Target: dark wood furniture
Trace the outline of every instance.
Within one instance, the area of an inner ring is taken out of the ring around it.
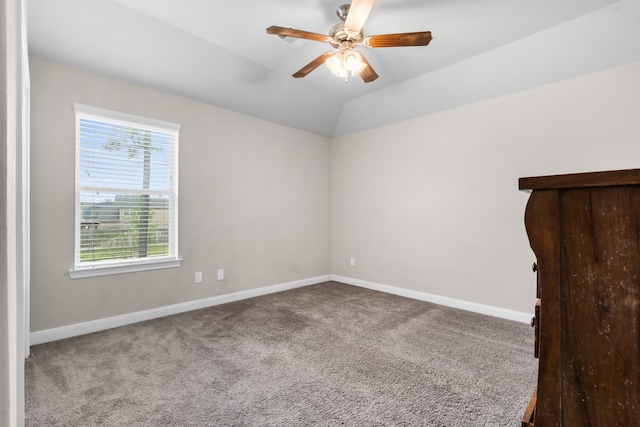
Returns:
[[[522,426],[546,427],[551,426],[579,427],[584,426],[640,426],[640,169],[525,178],[519,180],[519,190],[532,191],[525,213],[525,225],[531,247],[537,258],[534,269],[537,274],[537,304],[534,318],[536,350],[539,360],[538,383],[522,420]]]

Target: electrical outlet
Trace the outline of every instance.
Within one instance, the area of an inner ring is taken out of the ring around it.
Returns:
[[[351,257],[350,260],[350,266],[355,266],[356,262],[356,261],[354,257]]]
[[[204,282],[203,281],[203,279],[202,272],[196,272],[195,275],[195,282],[196,284]]]
[[[217,281],[224,280],[224,269],[218,269],[217,272]]]

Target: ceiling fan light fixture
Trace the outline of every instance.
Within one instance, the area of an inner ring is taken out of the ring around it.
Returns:
[[[350,76],[358,75],[366,66],[366,65],[362,58],[362,53],[350,50],[343,50],[337,52],[326,60],[325,63],[330,71],[336,76],[347,79]]]

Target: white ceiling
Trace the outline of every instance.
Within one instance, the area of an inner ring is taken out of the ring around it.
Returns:
[[[429,46],[373,49],[360,48],[381,78],[367,85],[357,77],[346,84],[322,66],[303,79],[294,79],[290,75],[331,47],[326,44],[305,40],[296,47],[264,31],[269,25],[277,25],[326,34],[331,26],[340,21],[335,14],[336,8],[349,0],[236,0],[228,2],[205,0],[28,0],[28,37],[30,53],[34,56],[159,89],[253,116],[327,136],[334,135],[345,105],[364,99],[372,94],[492,51],[622,1],[611,0],[377,0],[364,29],[365,35],[431,30],[434,38]],[[397,103],[410,102],[411,93]]]

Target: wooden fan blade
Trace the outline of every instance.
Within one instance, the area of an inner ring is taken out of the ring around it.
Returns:
[[[352,0],[347,17],[345,21],[344,27],[351,32],[356,33],[361,31],[376,0]]]
[[[316,41],[323,42],[330,42],[330,37],[321,34],[289,28],[282,27],[276,26],[271,26],[265,30],[269,34],[281,36],[293,37],[298,38]]]
[[[333,55],[334,53],[333,51],[329,51],[324,53],[316,58],[308,64],[295,73],[292,77],[299,78],[304,77],[312,71],[316,69],[326,61],[326,59]]]
[[[403,33],[397,34],[374,35],[365,38],[362,44],[371,48],[391,47],[414,46],[427,46],[432,39],[431,31],[424,31],[422,32]]]
[[[362,60],[366,65],[366,66],[359,74],[362,79],[366,84],[375,80],[379,77],[378,75],[373,69],[370,64],[364,56],[363,54],[362,56]]]

